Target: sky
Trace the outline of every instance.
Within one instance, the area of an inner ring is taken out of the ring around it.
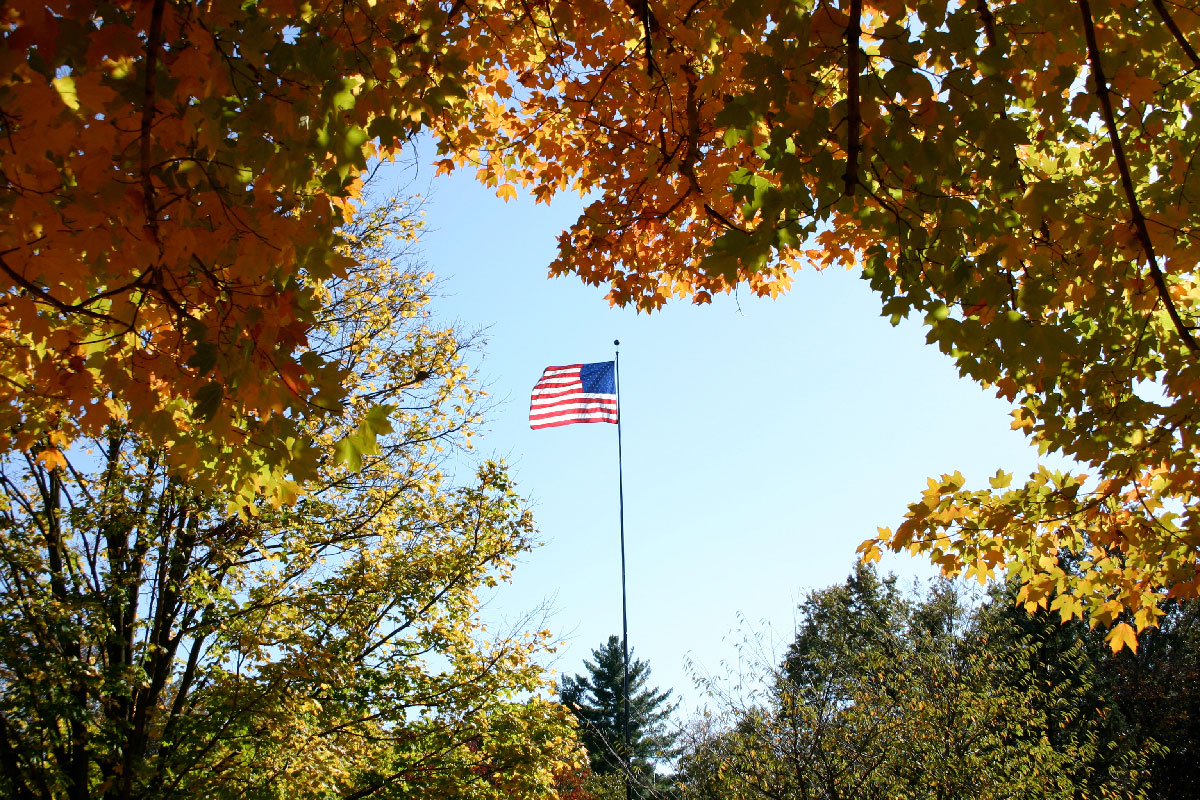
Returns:
[[[763,301],[744,292],[698,307],[681,300],[650,316],[608,306],[603,290],[570,278],[546,278],[558,234],[583,208],[577,197],[561,196],[549,207],[524,196],[506,203],[462,172],[431,181],[428,167],[416,176],[398,169],[380,177],[401,191],[423,190],[428,227],[420,250],[441,284],[432,309],[441,320],[484,331],[486,344],[472,360],[495,405],[475,446],[482,456],[504,458],[535,513],[541,545],[519,563],[512,583],[490,599],[485,613],[496,627],[544,606],[560,649],[548,662],[559,674],[583,673],[583,658],[621,628],[617,429],[611,424],[576,425],[533,431],[528,426],[529,391],[548,365],[611,360],[619,338],[629,640],[635,656],[650,662],[653,685],[674,690],[682,722],[709,703],[694,677],[735,670],[745,633],[766,637],[778,650],[790,641],[797,607],[808,592],[846,579],[858,545],[880,526],[895,527],[931,477],[961,469],[971,487],[982,485],[999,468],[1025,475],[1037,465],[1036,452],[1010,425],[1009,404],[958,376],[950,359],[926,343],[918,320],[894,326],[880,316],[880,300],[854,272],[802,270],[786,297]],[[925,560],[890,555],[883,564],[907,582],[934,574]]]

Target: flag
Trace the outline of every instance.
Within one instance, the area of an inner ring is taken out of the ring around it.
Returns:
[[[608,362],[547,367],[533,389],[530,410],[530,428],[537,429],[579,423],[604,422],[617,423],[619,414],[615,377],[615,363]]]

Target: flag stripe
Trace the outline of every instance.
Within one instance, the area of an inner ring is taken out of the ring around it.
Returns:
[[[577,405],[566,407],[558,407],[532,412],[530,418],[532,423],[544,419],[569,414],[583,417],[592,416],[615,419],[618,412],[615,406],[607,407],[599,407],[587,405]]]
[[[530,425],[532,429],[555,427],[575,423],[606,422],[615,423],[619,421],[618,399],[615,390],[615,366],[612,362],[547,367],[532,391],[530,408]]]
[[[580,377],[578,372],[546,378],[539,382],[539,386],[557,386],[572,385],[579,382]]]
[[[555,414],[561,412],[593,412],[601,414],[606,413],[616,414],[617,410],[616,402],[598,403],[585,401],[556,404],[531,408],[531,418]]]
[[[598,409],[590,407],[580,407],[578,408],[561,408],[531,415],[531,421],[538,422],[548,419],[566,416],[572,416],[581,418],[592,417],[615,420],[617,413],[616,408]]]
[[[585,396],[585,394],[578,385],[566,387],[551,387],[555,391],[548,391],[544,389],[533,393],[532,398],[535,401],[546,401],[568,396],[575,395]]]
[[[576,423],[592,423],[605,422],[616,423],[617,421],[615,417],[611,419],[599,418],[576,418],[572,417],[554,421],[541,423],[534,425],[530,425],[532,429],[537,430],[547,428],[563,426]]]
[[[534,395],[531,401],[532,406],[547,406],[569,402],[574,400],[589,401],[600,403],[609,403],[616,407],[616,400],[612,395],[580,392],[577,388],[571,390],[547,395],[543,394]]]

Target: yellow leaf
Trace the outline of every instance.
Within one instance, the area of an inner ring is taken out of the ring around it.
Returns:
[[[507,202],[509,199],[516,199],[517,195],[517,189],[511,184],[506,183],[501,185],[497,190],[496,194]]]
[[[79,102],[74,78],[70,76],[55,78],[52,82],[55,89],[66,106],[73,110],[78,110],[80,106]]]
[[[1157,626],[1157,622],[1155,616],[1156,608],[1142,607],[1135,613],[1134,618],[1136,629],[1139,633],[1148,626]]]
[[[1137,642],[1136,635],[1132,627],[1126,623],[1120,623],[1111,630],[1106,638],[1114,654],[1127,647],[1133,652],[1137,652]]]
[[[48,448],[41,451],[36,458],[48,470],[53,470],[57,468],[65,468],[67,464],[66,458],[62,452],[56,448]]]

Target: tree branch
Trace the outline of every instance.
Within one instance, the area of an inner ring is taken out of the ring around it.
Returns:
[[[1152,4],[1162,20],[1191,61],[1194,69],[1200,69],[1200,57],[1188,42],[1166,7],[1162,0],[1151,0]]]
[[[1088,51],[1089,61],[1095,87],[1095,93],[1100,103],[1105,123],[1125,195],[1131,210],[1132,223],[1147,260],[1152,280],[1172,322],[1189,350],[1193,353],[1200,353],[1200,346],[1183,320],[1171,297],[1163,274],[1158,265],[1151,238],[1137,199],[1136,192],[1118,131],[1107,82],[1103,71],[1093,18],[1088,0],[1079,0]]]
[[[0,713],[0,767],[7,780],[13,800],[33,800],[36,796],[29,786],[22,767],[22,755],[30,754],[29,749],[17,740],[16,747],[10,740],[10,731],[13,735],[12,739],[16,740],[16,732],[9,724],[5,716]],[[33,771],[44,797],[49,795],[49,789],[40,773]]]
[[[988,47],[996,47],[997,41],[994,16],[990,9],[986,0],[976,0],[976,9],[982,23]]]
[[[156,244],[158,244],[157,212],[154,202],[154,188],[150,172],[151,166],[151,130],[154,116],[155,98],[155,83],[162,32],[162,19],[166,0],[155,0],[152,8],[150,25],[147,33],[145,82],[140,133],[140,168],[144,210],[147,226],[151,232]]]
[[[860,69],[859,58],[860,52],[862,0],[851,0],[848,23],[845,34],[847,49],[847,100],[848,106],[847,117],[848,127],[847,140],[846,171],[843,177],[845,184],[844,194],[852,197],[859,182],[858,167],[858,159],[861,147],[860,142],[861,117],[860,108]]]
[[[653,47],[653,33],[659,31],[659,23],[650,7],[649,0],[625,0],[626,5],[636,14],[643,31],[646,59],[646,75],[652,75],[658,69],[654,58]]]

